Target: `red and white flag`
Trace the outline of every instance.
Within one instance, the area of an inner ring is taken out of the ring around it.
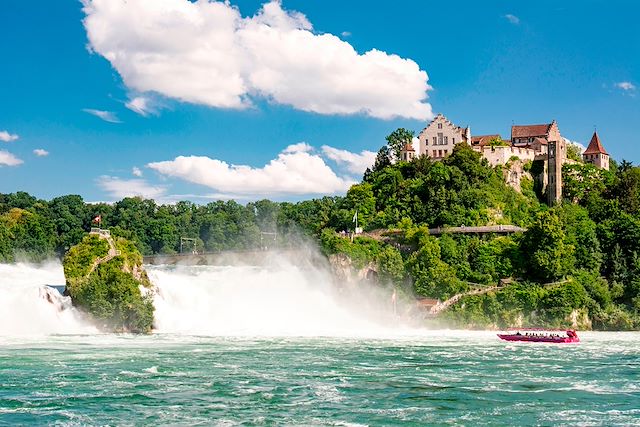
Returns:
[[[101,221],[101,215],[99,215],[95,217],[92,222],[96,223],[100,223]]]

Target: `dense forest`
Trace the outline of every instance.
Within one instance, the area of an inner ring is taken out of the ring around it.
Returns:
[[[484,295],[468,296],[445,313],[451,320],[472,327],[503,326],[522,323],[561,326],[571,315],[585,318],[595,329],[640,329],[640,168],[624,161],[605,172],[587,164],[577,163],[563,166],[564,202],[554,207],[546,206],[532,179],[523,179],[521,193],[505,184],[502,167],[492,168],[475,151],[461,143],[445,161],[435,162],[423,156],[409,162],[397,161],[397,145],[392,142],[379,150],[374,166],[342,197],[326,197],[294,203],[279,203],[263,200],[242,205],[230,200],[198,205],[188,202],[158,206],[154,201],[131,197],[112,204],[87,204],[78,196],[62,196],[46,202],[24,193],[0,194],[0,262],[39,261],[62,255],[81,240],[92,224],[92,219],[100,214],[103,227],[134,242],[143,254],[180,252],[182,237],[194,238],[197,251],[239,250],[294,245],[302,234],[317,240],[325,253],[345,253],[357,264],[376,262],[383,281],[397,287],[406,295],[445,299],[476,284],[492,284],[509,277],[512,285]],[[488,225],[511,224],[528,228],[524,233],[505,236],[491,235],[477,236],[446,234],[436,237],[428,234],[431,227]],[[355,211],[365,234],[352,240],[343,232],[352,230]],[[380,230],[393,230],[393,239],[377,239]]]

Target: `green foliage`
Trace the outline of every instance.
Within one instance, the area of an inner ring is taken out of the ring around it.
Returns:
[[[366,237],[356,237],[353,242],[347,237],[337,235],[332,229],[324,229],[321,235],[321,246],[325,254],[343,254],[349,257],[356,268],[362,268],[370,262],[376,262],[383,249],[381,243],[373,239]]]
[[[562,169],[563,185],[563,193],[564,197],[575,203],[583,204],[590,195],[598,195],[604,191],[605,187],[605,177],[608,173],[605,171],[597,168],[591,164],[564,164]]]
[[[405,276],[404,262],[400,253],[397,249],[391,246],[387,245],[380,252],[377,257],[378,268],[380,277],[383,282],[388,282],[397,285],[401,284]]]
[[[107,256],[109,250],[109,246],[106,240],[101,239],[95,235],[87,235],[81,243],[71,248],[65,257],[63,265],[65,277],[72,286],[78,281],[84,279],[89,273],[94,263],[99,259]]]
[[[394,159],[401,159],[401,151],[406,144],[411,144],[415,133],[414,131],[410,131],[404,128],[398,128],[386,137],[387,145],[391,154]]]
[[[583,159],[582,158],[581,150],[580,146],[577,145],[572,143],[567,143],[566,146],[566,154],[567,158],[573,160],[577,162],[582,163]]]
[[[528,255],[528,261],[525,267],[529,277],[542,282],[550,282],[561,278],[571,272],[575,264],[575,248],[568,240],[562,223],[558,215],[552,211],[545,211],[539,213],[525,234],[521,244],[521,250]]]
[[[419,247],[417,251],[413,252],[407,261],[407,269],[414,279],[414,290],[417,295],[442,299],[446,299],[466,289],[466,286],[457,278],[455,270],[448,264],[441,259],[441,253],[440,246],[436,238],[421,234],[418,238]]]
[[[102,329],[112,331],[123,331],[137,333],[150,333],[153,325],[153,306],[151,292],[144,295],[140,290],[140,285],[150,289],[151,285],[142,267],[142,256],[133,243],[121,238],[116,239],[116,247],[121,254],[105,262],[104,257],[109,253],[109,243],[95,235],[87,235],[79,244],[71,248],[64,258],[63,263],[68,292],[75,306],[85,311],[93,317]]]

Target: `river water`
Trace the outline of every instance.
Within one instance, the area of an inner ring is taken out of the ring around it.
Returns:
[[[0,425],[343,425],[640,425],[640,333],[582,333],[580,345],[520,344],[502,342],[491,332],[431,330],[398,325],[379,315],[380,308],[363,297],[346,303],[319,283],[323,273],[300,272],[288,265],[268,271],[243,267],[213,268],[154,268],[149,272],[160,291],[156,301],[158,329],[152,336],[100,334],[78,313],[44,301],[34,283],[60,283],[60,267],[0,266],[0,288],[4,300],[0,314]]]

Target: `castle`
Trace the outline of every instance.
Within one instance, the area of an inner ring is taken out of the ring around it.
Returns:
[[[419,142],[417,154],[410,143],[406,145],[401,152],[401,160],[410,160],[416,156],[424,155],[439,161],[452,153],[454,146],[460,143],[467,143],[493,166],[511,166],[505,171],[505,178],[508,184],[519,190],[521,178],[525,175],[523,164],[529,161],[540,161],[544,166],[543,171],[534,178],[539,180],[542,190],[546,191],[549,205],[554,204],[562,200],[562,164],[575,162],[567,157],[567,140],[562,137],[556,120],[547,124],[525,125],[512,125],[510,140],[504,141],[499,134],[472,136],[470,128],[455,125],[442,114],[438,114],[420,133],[418,137]],[[609,157],[601,142],[597,132],[594,132],[590,144],[582,155],[583,161],[592,164],[601,169],[609,170]]]

